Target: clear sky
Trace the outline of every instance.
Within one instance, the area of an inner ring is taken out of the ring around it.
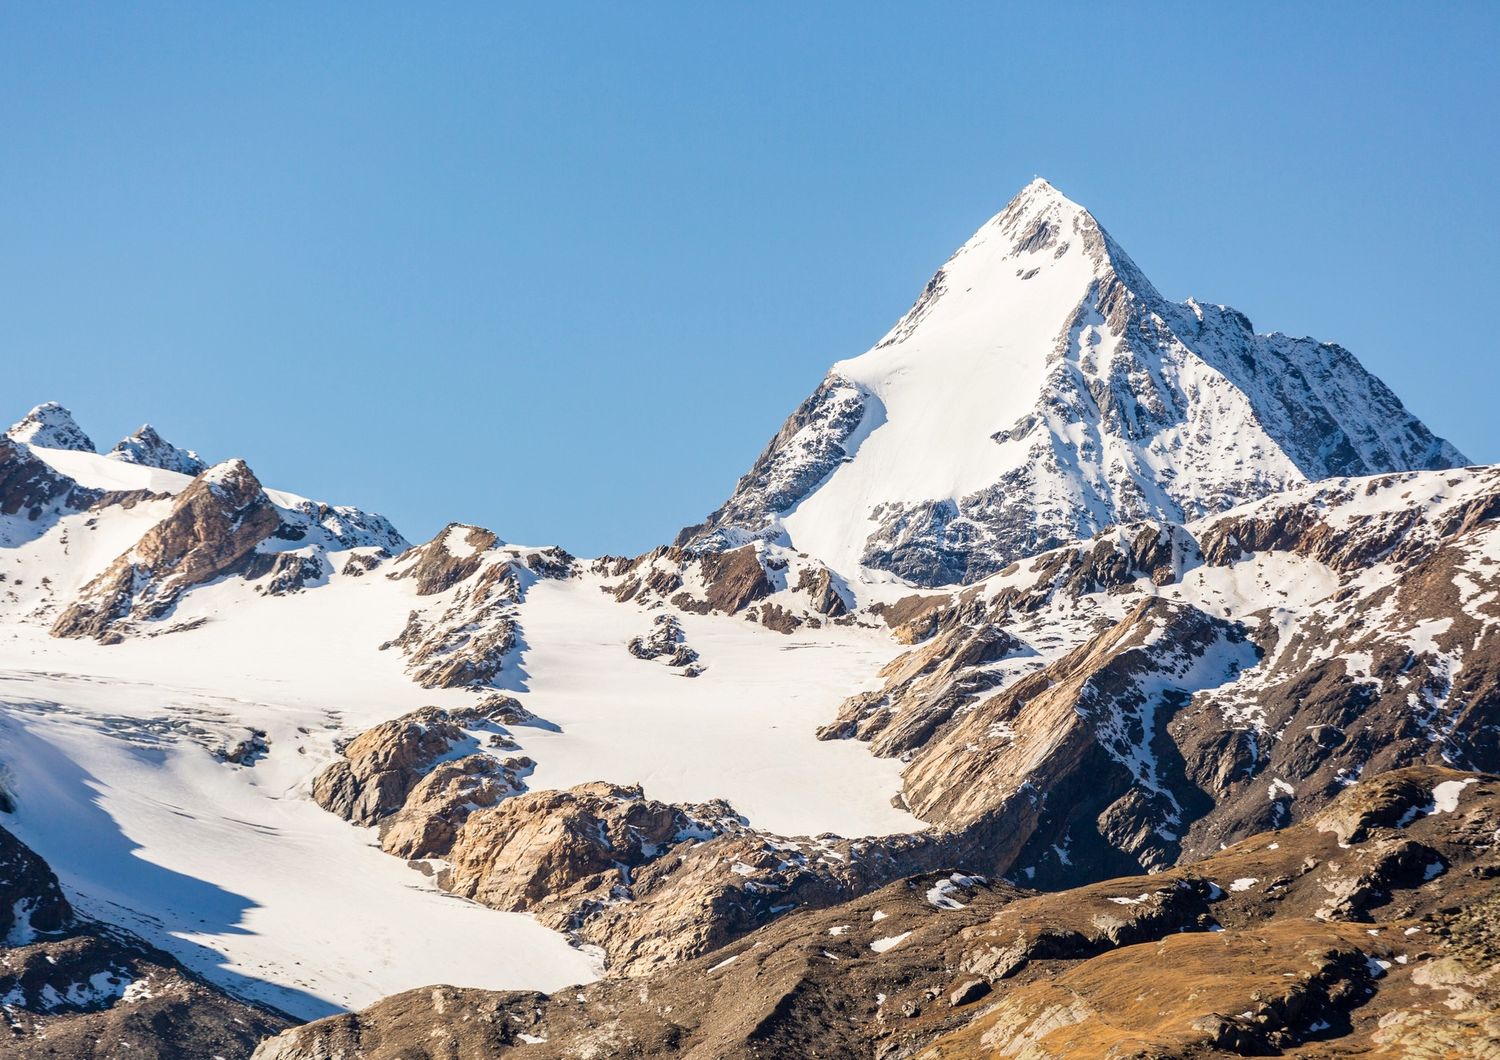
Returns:
[[[384,511],[414,540],[453,518],[485,524],[512,541],[559,543],[581,554],[642,551],[710,511],[832,361],[861,353],[902,313],[946,255],[1038,173],[1091,209],[1167,295],[1234,304],[1261,329],[1310,334],[1346,344],[1434,428],[1479,462],[1500,460],[1496,351],[1500,4],[868,4],[4,4],[0,22],[0,420],[50,398],[69,405],[103,448],[144,420],[212,459],[241,454],[276,487]]]

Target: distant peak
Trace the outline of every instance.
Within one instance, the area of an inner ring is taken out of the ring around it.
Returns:
[[[94,443],[79,427],[68,409],[56,402],[46,402],[35,407],[21,420],[14,424],[5,435],[15,441],[46,448],[88,452],[96,452]]]
[[[195,452],[174,446],[160,435],[152,425],[145,423],[135,432],[115,445],[109,456],[120,461],[196,476],[208,466]]]

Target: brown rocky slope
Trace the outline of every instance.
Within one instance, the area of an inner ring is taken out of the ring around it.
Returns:
[[[950,873],[915,876],[832,908],[794,913],[708,956],[632,980],[609,979],[552,995],[430,987],[395,996],[365,1010],[296,1028],[261,1045],[256,1060],[449,1060],[512,1055],[540,1058],[637,1057],[831,1057],[1106,1056],[1167,1058],[1234,1055],[1494,1057],[1500,1037],[1500,835],[1500,779],[1427,766],[1404,769],[1358,784],[1304,822],[1243,841],[1192,864],[1048,894]]]

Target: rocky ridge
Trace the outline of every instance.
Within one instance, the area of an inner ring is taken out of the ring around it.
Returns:
[[[719,947],[794,909],[830,905],[955,856],[941,834],[850,840],[836,836],[784,837],[756,829],[724,801],[679,806],[648,798],[638,785],[590,783],[559,791],[526,791],[531,760],[516,756],[511,726],[545,723],[527,714],[513,697],[492,694],[460,712],[428,707],[372,728],[349,742],[313,784],[313,798],[326,809],[359,826],[376,826],[384,850],[435,876],[442,888],[500,910],[531,913],[546,924],[605,954],[612,974],[638,976]]]
[[[387,578],[413,581],[418,597],[434,599],[432,604],[410,611],[405,628],[383,647],[397,647],[407,656],[407,672],[424,688],[489,687],[499,679],[520,639],[516,611],[528,588],[540,578],[572,578],[577,565],[573,557],[559,548],[527,549],[504,544],[488,529],[451,523],[432,540],[397,557]]]

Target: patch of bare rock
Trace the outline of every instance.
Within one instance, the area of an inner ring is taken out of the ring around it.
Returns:
[[[630,655],[643,660],[658,660],[667,666],[679,669],[685,677],[696,677],[702,673],[698,652],[688,645],[680,621],[671,612],[656,615],[649,632],[631,639],[626,646]]]
[[[685,613],[738,615],[784,634],[803,628],[819,628],[828,622],[852,622],[852,594],[839,577],[822,564],[801,554],[760,541],[731,549],[693,551],[677,546],[664,546],[634,558],[605,557],[595,561],[591,570],[611,581],[602,589],[622,602],[635,601],[645,604],[667,604]]]
[[[502,544],[491,531],[478,527],[452,523],[428,543],[406,551],[395,559],[387,578],[413,581],[418,597],[431,598],[433,603],[410,611],[405,628],[382,648],[398,647],[407,657],[407,672],[424,688],[489,687],[503,673],[509,655],[519,644],[518,608],[528,588],[539,579],[572,578],[577,564],[573,557],[559,548],[524,550]]]

